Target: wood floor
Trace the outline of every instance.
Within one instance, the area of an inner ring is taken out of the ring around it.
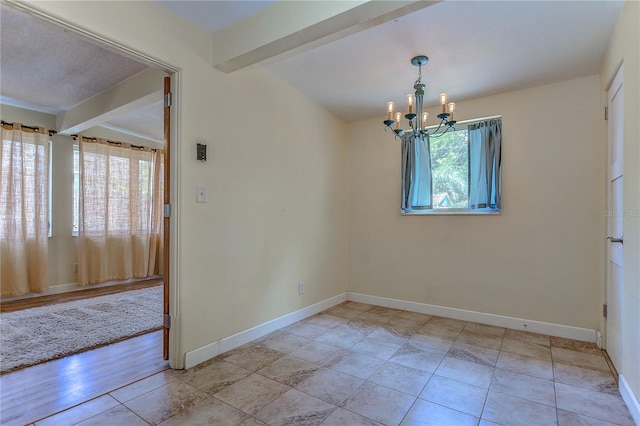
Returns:
[[[154,374],[168,368],[168,362],[163,360],[162,347],[162,331],[157,331],[107,346],[12,372],[0,376],[0,425],[27,425],[51,415],[114,390],[132,382]]]
[[[127,283],[110,285],[105,287],[91,288],[56,294],[8,301],[4,301],[0,303],[0,312],[2,313],[43,306],[83,299],[93,297],[146,288],[162,284],[162,278]]]

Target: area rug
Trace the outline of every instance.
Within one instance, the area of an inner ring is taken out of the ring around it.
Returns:
[[[47,306],[0,314],[0,372],[4,373],[18,368],[32,365],[128,338],[161,328],[162,324],[163,285],[129,291]]]

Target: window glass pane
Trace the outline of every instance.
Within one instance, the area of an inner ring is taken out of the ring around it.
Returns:
[[[443,135],[430,138],[430,143],[433,189],[433,208],[468,208],[468,183],[469,179],[468,160],[468,132],[466,127],[453,132],[449,131]]]

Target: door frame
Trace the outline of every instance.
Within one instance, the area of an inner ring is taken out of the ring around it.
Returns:
[[[9,6],[72,32],[89,41],[145,64],[162,70],[168,74],[171,79],[172,105],[171,104],[169,148],[172,152],[169,160],[170,174],[169,184],[171,188],[178,188],[179,182],[179,107],[179,99],[181,76],[180,68],[148,55],[134,48],[121,44],[44,12],[29,4],[20,3],[16,0],[5,0],[5,4]],[[179,202],[177,191],[172,191],[170,195],[171,206],[170,235],[170,246],[163,249],[168,253],[169,283],[169,290],[164,294],[169,296],[169,313],[171,317],[171,332],[169,336],[169,363],[172,368],[181,368],[181,362],[178,351],[179,333],[177,309],[178,293],[179,284],[178,279],[177,244],[179,232]]]
[[[610,95],[611,89],[615,90],[614,96],[619,93],[623,94],[624,78],[623,64],[622,63],[615,73],[605,93],[607,113],[606,138],[606,168],[605,172],[606,178],[606,221],[605,228],[607,238],[605,260],[605,275],[604,296],[607,309],[604,318],[604,335],[603,344],[605,351],[611,345],[609,329],[612,311],[608,308],[613,304],[610,295],[612,285],[612,272],[611,263],[614,257],[620,261],[623,269],[623,244],[610,241],[609,238],[622,238],[624,235],[614,235],[611,229],[612,217],[618,217],[624,222],[624,211],[616,211],[612,201],[611,178],[612,173],[615,172],[611,159],[613,139],[612,129],[611,100]],[[621,368],[624,344],[621,334],[619,336],[618,348],[619,352],[617,361],[619,365],[613,364],[617,370]],[[624,170],[622,165],[625,151],[621,151],[619,163],[616,168],[620,169],[619,177],[624,178]],[[622,324],[624,313],[619,305],[619,312],[612,312],[619,317]],[[615,111],[615,114],[623,114],[623,111]],[[625,149],[623,140],[621,150]],[[624,190],[619,196],[624,196]],[[624,197],[622,203],[624,208]]]

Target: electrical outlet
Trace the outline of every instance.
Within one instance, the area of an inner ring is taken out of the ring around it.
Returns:
[[[78,273],[78,263],[74,263],[73,268],[73,273]]]
[[[304,294],[305,288],[305,286],[303,282],[299,282],[301,283],[298,283],[298,294],[300,295]]]

